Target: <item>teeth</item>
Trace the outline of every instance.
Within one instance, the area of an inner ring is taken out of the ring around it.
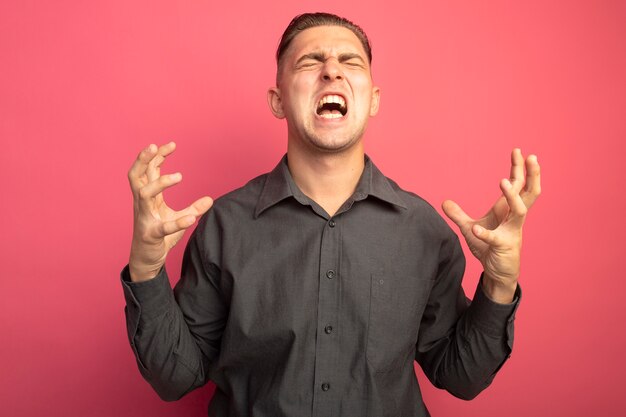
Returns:
[[[344,110],[346,108],[346,104],[344,98],[340,96],[336,95],[326,95],[321,98],[318,104],[318,108],[322,107],[324,104],[329,103],[335,103],[339,104]]]
[[[320,117],[325,118],[331,119],[334,118],[338,118],[343,117],[343,115],[339,113],[328,113],[320,115]]]

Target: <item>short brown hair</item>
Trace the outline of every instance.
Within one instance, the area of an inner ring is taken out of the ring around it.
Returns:
[[[333,14],[327,13],[320,12],[316,13],[307,13],[295,16],[285,30],[281,38],[276,54],[277,67],[280,68],[281,60],[293,39],[301,32],[307,29],[320,26],[339,26],[344,27],[352,31],[360,41],[367,55],[370,65],[372,60],[372,54],[369,40],[363,29],[354,23],[347,19]]]

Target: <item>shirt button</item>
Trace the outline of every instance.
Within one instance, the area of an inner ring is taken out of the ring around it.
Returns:
[[[331,219],[329,222],[329,227],[334,228],[336,224],[334,220]]]
[[[327,278],[329,279],[333,279],[335,275],[335,271],[333,270],[328,270],[326,273]]]
[[[321,385],[321,389],[324,391],[328,391],[330,389],[330,385],[328,383],[324,383]]]
[[[326,334],[331,334],[333,330],[333,327],[331,325],[327,325],[324,330]]]

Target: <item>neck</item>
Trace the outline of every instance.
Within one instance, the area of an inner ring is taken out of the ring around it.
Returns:
[[[288,167],[295,182],[302,192],[323,208],[330,216],[334,215],[341,206],[354,192],[364,169],[364,151],[361,143],[357,143],[349,149],[339,153],[325,153],[321,152],[313,154],[309,152],[302,152],[295,146],[288,145]]]

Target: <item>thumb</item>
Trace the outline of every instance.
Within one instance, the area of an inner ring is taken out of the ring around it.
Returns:
[[[442,208],[446,216],[451,220],[463,231],[467,224],[473,221],[473,219],[469,217],[457,203],[451,200],[447,200],[442,203]]]
[[[472,228],[472,232],[477,238],[485,243],[490,246],[497,246],[499,239],[499,237],[495,230],[490,230],[483,227],[479,225],[475,224]]]

